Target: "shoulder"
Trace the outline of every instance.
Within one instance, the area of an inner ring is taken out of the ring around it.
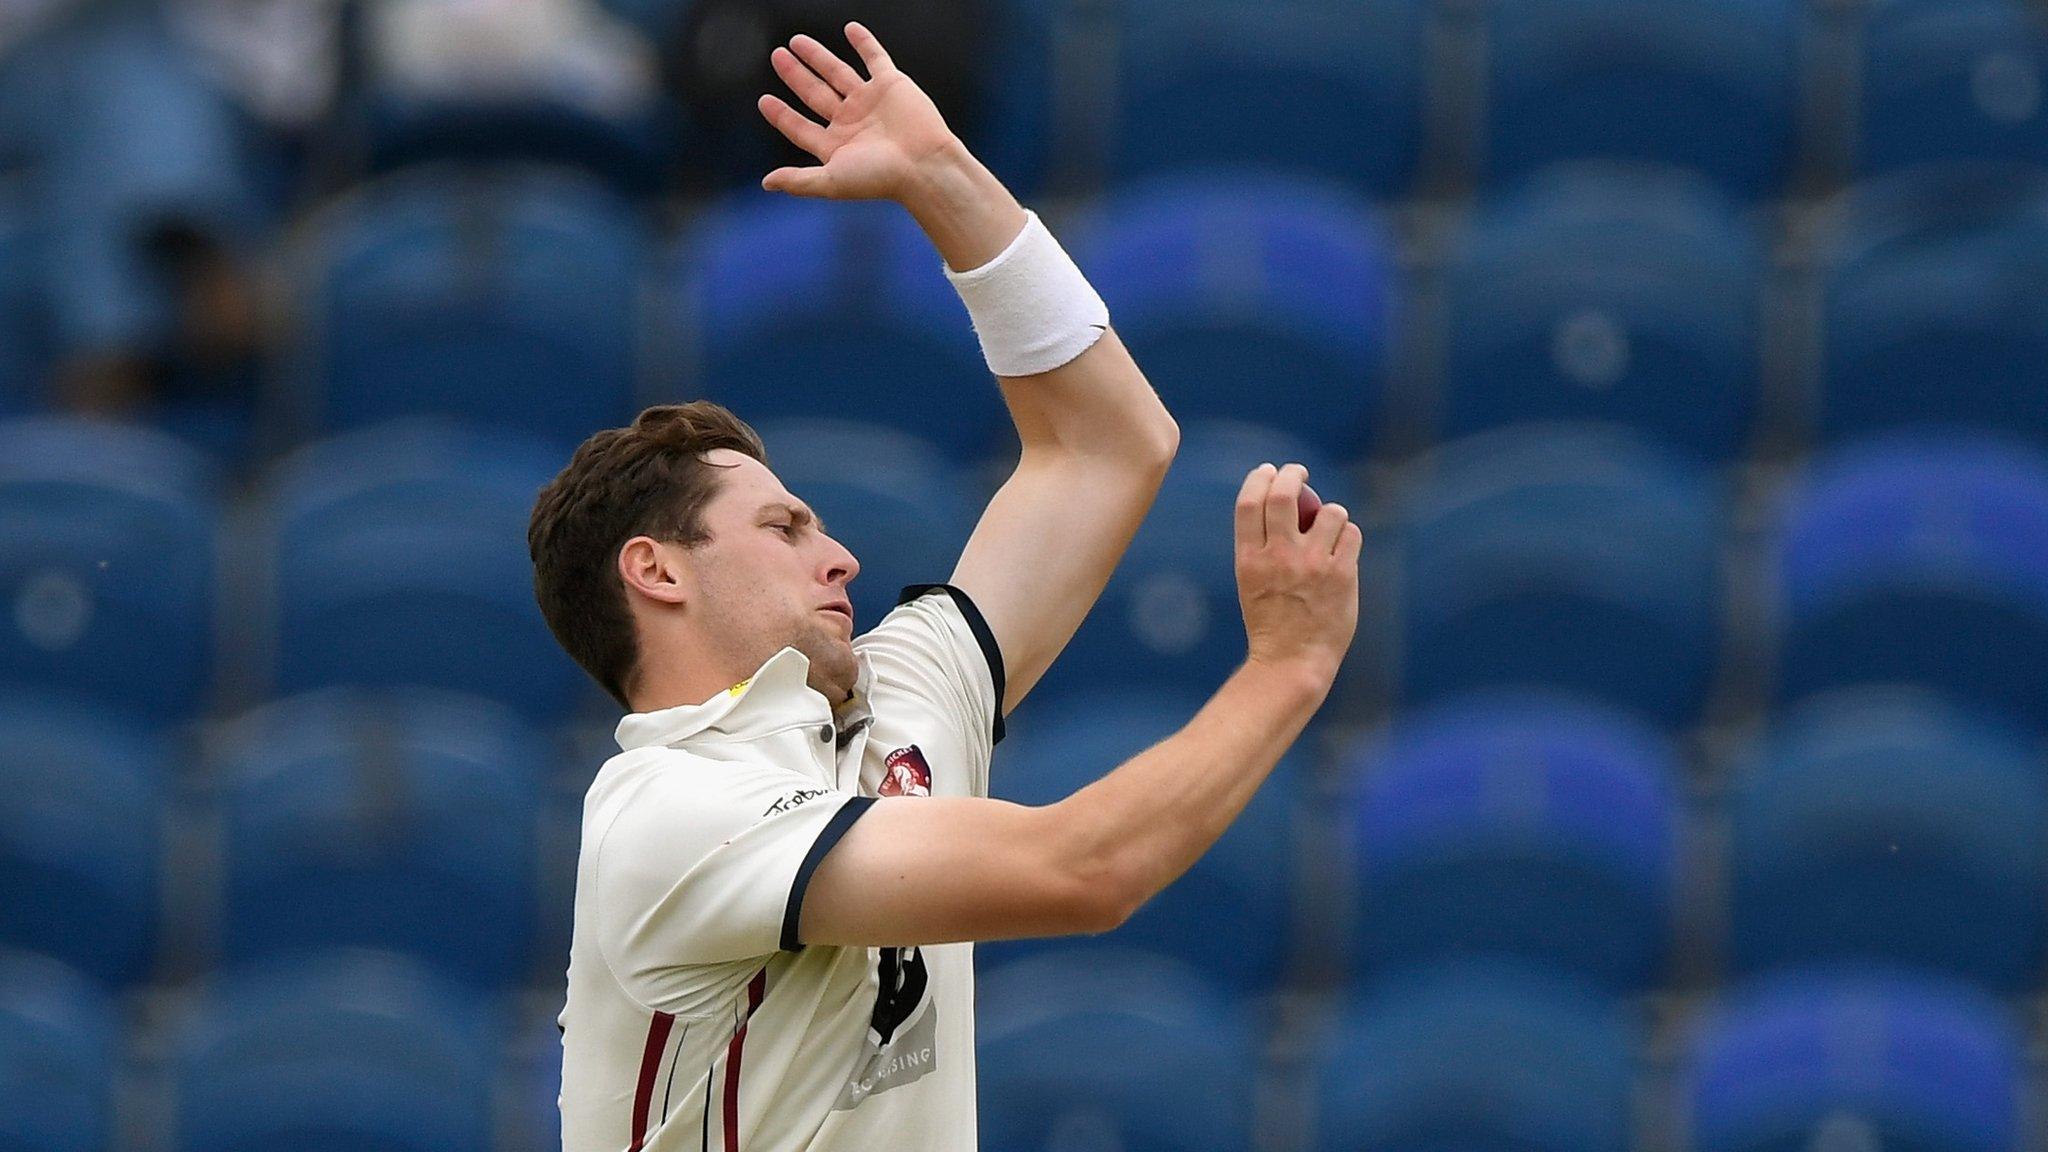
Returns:
[[[1003,723],[996,709],[1005,692],[1005,664],[998,642],[978,607],[966,591],[947,583],[908,586],[901,593],[898,607],[855,643],[855,648],[870,660],[880,680],[922,688],[936,670],[966,689],[974,699],[977,712],[988,713],[999,741]]]

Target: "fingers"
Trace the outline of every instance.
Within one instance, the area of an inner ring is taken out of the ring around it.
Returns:
[[[825,128],[803,116],[778,97],[764,94],[757,103],[764,117],[794,144],[822,161],[828,158],[832,150]]]
[[[1350,523],[1349,511],[1343,505],[1335,503],[1324,503],[1318,511],[1306,535],[1312,547],[1326,554],[1334,555],[1340,544],[1343,531]]]
[[[1298,504],[1301,491],[1307,480],[1307,469],[1299,463],[1290,463],[1280,469],[1266,493],[1263,512],[1266,538],[1269,542],[1295,538],[1300,535]]]
[[[843,101],[839,94],[807,67],[787,48],[778,47],[771,54],[771,62],[776,73],[813,113],[829,121],[836,115]]]
[[[1236,500],[1234,519],[1234,530],[1237,542],[1241,545],[1262,546],[1266,538],[1264,507],[1265,494],[1277,470],[1268,462],[1257,467],[1247,475]]]
[[[799,34],[790,41],[790,48],[799,59],[843,97],[851,93],[865,82],[855,69],[817,40],[805,34]]]
[[[1362,550],[1362,530],[1356,522],[1348,522],[1340,529],[1334,555],[1339,564],[1355,571],[1358,566]]]
[[[894,69],[893,62],[873,33],[860,23],[852,22],[847,25],[845,30],[849,41],[868,68],[869,77],[875,77]]]
[[[808,197],[831,198],[831,178],[823,167],[783,167],[768,173],[761,182],[764,190]]]

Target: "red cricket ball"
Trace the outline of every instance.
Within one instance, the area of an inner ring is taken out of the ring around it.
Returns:
[[[1313,488],[1304,484],[1298,499],[1299,529],[1305,533],[1310,529],[1323,502]]]

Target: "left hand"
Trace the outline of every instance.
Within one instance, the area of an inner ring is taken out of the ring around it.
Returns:
[[[811,112],[825,120],[823,127],[774,95],[762,95],[758,109],[789,141],[819,159],[820,166],[778,168],[763,178],[763,189],[801,196],[846,200],[877,199],[904,200],[925,165],[943,157],[959,143],[932,101],[908,76],[898,71],[876,37],[860,23],[849,23],[845,29],[848,41],[868,68],[868,79],[812,36],[800,35],[770,55],[775,71]]]

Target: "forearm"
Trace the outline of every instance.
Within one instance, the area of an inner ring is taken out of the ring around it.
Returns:
[[[1106,332],[1071,361],[1033,375],[1002,376],[1003,391],[1026,454],[1078,454],[1125,462],[1143,469],[1172,460],[1179,430],[1116,333]],[[1016,242],[1028,222],[1024,209],[992,173],[963,147],[952,147],[925,161],[903,202],[953,272],[981,269]]]
[[[1282,755],[1291,747],[1328,694],[1329,677],[1313,670],[1248,662],[1235,673],[1183,729],[1055,806],[1067,854],[1089,883],[1119,893],[1126,915],[1177,879],[1216,842],[1254,796]]]
[[[924,231],[949,268],[959,272],[979,268],[1002,253],[1021,233],[1027,220],[1024,208],[993,173],[955,139],[950,146],[919,162],[916,177],[902,196],[902,204]]]

